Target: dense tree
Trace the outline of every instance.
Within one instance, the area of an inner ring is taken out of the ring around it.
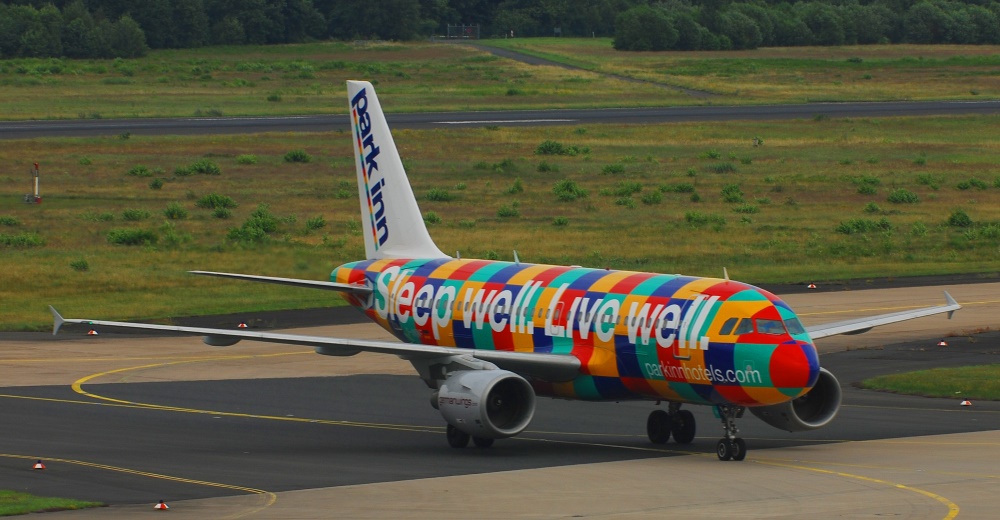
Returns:
[[[645,51],[665,50],[673,47],[676,43],[679,36],[670,19],[663,10],[647,6],[638,6],[622,13],[616,18],[615,29],[614,48],[620,50]]]
[[[746,49],[754,49],[758,47],[762,41],[762,35],[759,27],[753,19],[737,10],[728,10],[720,14],[718,21],[719,25],[719,32],[728,39],[732,48],[737,50]]]

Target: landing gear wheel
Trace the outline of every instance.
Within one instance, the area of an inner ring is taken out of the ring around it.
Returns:
[[[728,461],[732,459],[734,450],[733,444],[727,439],[724,438],[719,440],[717,444],[717,452],[718,458],[722,461]]]
[[[648,437],[651,442],[655,444],[663,444],[668,441],[671,433],[672,425],[672,417],[665,410],[653,410],[648,417],[646,427]]]
[[[467,446],[471,436],[450,424],[448,424],[446,432],[448,443],[452,448],[463,448]]]
[[[472,437],[473,444],[479,448],[489,448],[494,444],[495,439],[490,438],[476,437]]]
[[[732,440],[732,461],[741,461],[745,459],[747,453],[746,449],[746,445],[745,441],[741,438],[736,438]]]
[[[692,442],[695,436],[696,426],[695,419],[693,413],[688,410],[678,410],[673,416],[672,433],[676,442],[680,444],[688,444]]]

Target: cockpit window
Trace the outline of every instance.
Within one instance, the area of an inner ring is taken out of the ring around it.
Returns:
[[[738,318],[732,317],[734,318],[730,318],[724,322],[719,331],[720,335],[730,335],[737,322],[738,322]]]
[[[763,334],[778,335],[786,333],[784,327],[780,320],[760,319],[755,319],[757,332]]]
[[[753,333],[753,324],[751,319],[747,318],[740,321],[739,325],[735,328],[734,334],[738,335],[749,334]]]
[[[806,331],[798,318],[792,318],[785,321],[785,325],[790,334],[794,335],[805,334]]]

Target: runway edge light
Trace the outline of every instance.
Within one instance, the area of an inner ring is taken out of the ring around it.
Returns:
[[[34,470],[45,470],[46,468],[47,467],[43,464],[41,460],[37,460],[33,467]]]
[[[968,399],[964,399],[960,404],[960,406],[966,407],[967,406],[972,406],[972,404],[970,400]]]
[[[94,336],[98,335],[98,333],[95,329],[91,329],[87,334],[87,335]]]
[[[945,347],[949,345],[948,344],[946,341],[942,340],[937,343],[937,346],[941,347]]]
[[[160,500],[154,507],[155,510],[168,510],[169,506],[162,500]]]

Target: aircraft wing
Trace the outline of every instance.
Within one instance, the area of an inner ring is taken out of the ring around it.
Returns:
[[[248,340],[308,346],[314,347],[319,354],[339,356],[350,356],[363,351],[396,355],[406,360],[444,358],[455,356],[465,356],[492,363],[503,369],[551,382],[569,381],[579,375],[581,364],[577,357],[566,355],[488,350],[478,350],[406,343],[390,341],[365,340],[242,330],[234,330],[80,319],[67,319],[62,317],[55,308],[49,306],[54,318],[53,334],[57,334],[65,323],[143,331],[163,331],[202,336],[205,343],[214,346],[230,346],[241,340]]]
[[[865,333],[874,327],[942,313],[948,313],[949,320],[953,313],[961,307],[947,291],[944,291],[947,304],[874,316],[823,324],[806,327],[807,332],[813,340],[829,336],[844,334],[848,335]]]
[[[301,287],[336,291],[352,293],[361,296],[366,296],[372,292],[371,288],[361,285],[357,285],[333,282],[275,277],[230,273],[203,271],[189,271],[190,274],[236,279]]]

